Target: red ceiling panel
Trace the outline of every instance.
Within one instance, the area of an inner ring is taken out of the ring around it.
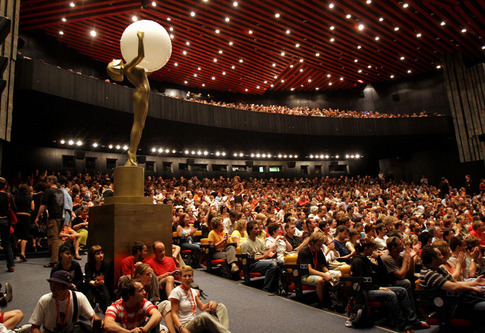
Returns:
[[[70,47],[99,61],[107,63],[120,56],[119,43],[122,32],[131,23],[134,15],[139,19],[150,19],[160,23],[172,34],[173,52],[170,60],[165,67],[151,75],[151,79],[186,85],[189,89],[202,88],[245,93],[260,94],[269,91],[307,91],[345,89],[353,87],[356,82],[379,82],[427,72],[436,71],[443,53],[461,51],[465,59],[474,62],[483,60],[485,49],[485,0],[325,0],[279,1],[261,0],[241,1],[215,0],[163,0],[147,1],[143,8],[141,0],[75,0],[71,1],[25,0],[21,2],[20,30],[42,29]],[[89,32],[96,29],[96,37],[91,37]],[[361,30],[357,29],[360,24],[365,27]]]

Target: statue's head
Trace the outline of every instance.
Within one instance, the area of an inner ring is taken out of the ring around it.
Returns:
[[[124,78],[123,71],[123,63],[121,59],[116,59],[118,60],[114,60],[108,64],[107,68],[107,72],[110,77],[114,80],[120,82],[122,82]]]

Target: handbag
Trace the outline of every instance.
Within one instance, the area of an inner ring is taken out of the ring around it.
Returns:
[[[8,210],[8,218],[11,226],[12,225],[16,225],[18,221],[15,213],[12,206],[12,202],[11,195],[9,194],[7,194],[8,196],[9,205]]]

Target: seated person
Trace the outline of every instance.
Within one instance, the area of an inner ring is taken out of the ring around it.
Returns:
[[[348,241],[349,229],[344,225],[339,225],[336,230],[336,235],[333,241],[335,245],[335,249],[339,252],[339,261],[344,261],[348,263],[350,263],[353,256],[355,252],[356,251],[352,252],[346,247],[346,242]]]
[[[288,221],[285,225],[284,230],[285,228],[285,239],[289,242],[292,247],[292,251],[296,251],[297,252],[303,247],[307,245],[308,243],[309,238],[307,237],[303,242],[301,238],[301,237],[296,235],[296,226],[295,222],[291,221]]]
[[[455,280],[459,281],[463,281],[464,279],[462,275],[462,268],[465,263],[465,255],[463,251],[458,256],[457,260],[454,263],[449,260],[452,254],[449,244],[444,240],[436,240],[433,244],[441,253],[443,255],[445,262],[441,267],[448,271],[448,272]]]
[[[67,271],[59,270],[52,274],[48,281],[49,281],[51,293],[43,295],[39,300],[29,321],[32,325],[31,330],[32,333],[41,333],[40,327],[45,331],[54,332],[64,328],[68,325],[78,320],[78,318],[73,318],[74,308],[74,301],[76,298],[77,304],[78,317],[84,317],[92,322],[101,319],[96,317],[94,311],[89,302],[84,294],[73,290],[72,277]]]
[[[8,331],[9,332],[30,332],[30,330],[26,330],[24,331],[20,329],[15,329],[19,323],[23,320],[24,315],[21,310],[12,310],[10,311],[4,312],[0,312],[0,324],[2,324]],[[0,328],[0,332],[3,332],[1,326]]]
[[[132,248],[132,255],[127,257],[122,260],[121,265],[121,275],[126,275],[130,277],[133,277],[134,270],[137,265],[143,262],[147,254],[147,247],[144,243],[139,241],[134,241]]]
[[[286,251],[292,251],[293,247],[291,245],[281,233],[281,228],[279,223],[273,223],[268,226],[268,232],[270,236],[266,238],[265,242],[266,248],[274,247],[276,253],[277,259],[283,261]]]
[[[391,285],[403,287],[407,290],[411,303],[414,309],[413,287],[413,283],[410,281],[414,281],[415,263],[418,258],[417,253],[412,249],[408,245],[405,249],[403,240],[397,236],[391,236],[386,241],[387,251],[385,251],[381,258],[389,276]]]
[[[400,331],[409,332],[413,329],[424,328],[429,328],[429,324],[419,321],[410,302],[408,295],[405,289],[401,287],[380,287],[375,282],[378,278],[376,275],[377,265],[372,264],[368,257],[375,255],[376,243],[370,239],[364,238],[356,243],[356,255],[352,261],[351,268],[352,276],[359,277],[372,277],[372,282],[367,285],[367,291],[368,299],[382,301],[386,303],[392,315],[393,326],[398,327]]]
[[[440,251],[432,245],[426,245],[423,249],[421,255],[422,262],[424,267],[420,272],[419,279],[421,287],[425,290],[443,290],[449,292],[457,292],[464,296],[466,292],[476,292],[483,296],[483,291],[477,287],[481,286],[485,286],[485,281],[481,276],[475,279],[464,282],[456,281],[446,270],[441,267],[445,260]],[[482,321],[485,314],[485,301],[478,301],[463,310],[472,312],[472,319],[475,319],[475,324],[479,325],[484,323]]]
[[[226,307],[222,304],[218,304],[214,301],[210,301],[205,304],[199,299],[199,292],[191,287],[193,281],[193,270],[190,266],[186,266],[181,269],[181,278],[182,284],[173,290],[169,297],[171,304],[171,309],[172,319],[178,333],[203,332],[215,332],[220,333],[229,332],[229,320]],[[196,306],[202,313],[196,316]]]
[[[152,285],[153,276],[155,275],[151,267],[147,263],[142,263],[135,268],[134,279],[142,284],[146,292],[146,298],[149,300],[154,297]],[[165,300],[156,305],[161,314],[170,332],[175,332],[175,330],[170,312],[171,308],[170,301]],[[156,288],[158,291],[158,284]]]
[[[79,243],[81,247],[86,247],[87,243],[88,233],[88,227],[89,223],[88,218],[88,207],[81,207],[79,210],[79,215],[72,220],[72,229],[77,232],[80,236],[79,239]]]
[[[329,306],[329,299],[325,299],[325,292],[324,288],[325,284],[333,280],[333,276],[329,271],[325,256],[322,250],[322,248],[326,238],[324,234],[320,232],[316,232],[311,234],[308,241],[308,245],[302,248],[298,253],[297,264],[308,264],[309,275],[303,276],[302,281],[303,284],[308,285],[315,286],[319,303],[319,306]]]
[[[247,228],[247,220],[243,219],[239,219],[235,224],[235,230],[232,232],[231,237],[233,242],[237,244],[236,247],[240,247],[241,243],[248,237]]]
[[[79,242],[80,234],[74,231],[73,229],[66,225],[64,225],[61,230],[59,234],[59,238],[60,238],[62,242],[66,243],[68,240],[72,243],[72,247],[74,251],[74,258],[77,260],[82,260],[82,259],[79,254]]]
[[[165,245],[159,241],[155,241],[152,247],[154,256],[144,260],[153,270],[159,282],[160,289],[164,289],[165,293],[167,297],[169,296],[174,287],[175,280],[172,274],[173,272],[177,271],[177,267],[173,258],[165,256]]]
[[[247,227],[248,233],[248,237],[241,245],[241,254],[253,255],[255,262],[251,265],[250,270],[254,272],[258,272],[264,274],[265,276],[263,291],[272,292],[276,291],[279,277],[278,262],[275,258],[275,252],[273,247],[266,249],[263,241],[257,237],[261,232],[260,226],[258,221],[249,221]]]
[[[82,270],[80,264],[76,261],[72,260],[72,245],[68,242],[63,244],[59,248],[59,257],[58,261],[51,270],[51,276],[57,271],[61,270],[69,272],[72,279],[71,281],[73,285],[73,290],[84,291],[84,279]]]
[[[201,253],[202,251],[199,244],[195,243],[193,239],[197,230],[190,225],[189,214],[183,213],[180,217],[179,223],[177,224],[176,229],[177,236],[180,237],[180,244],[181,250],[191,250],[194,254],[196,259],[199,266],[201,266],[200,259],[201,261]]]
[[[239,268],[236,263],[236,249],[233,245],[228,245],[230,241],[230,238],[224,230],[224,226],[221,217],[214,217],[211,221],[212,229],[209,233],[209,243],[214,244],[216,252],[211,255],[215,259],[224,259],[231,268],[231,272],[238,272]]]
[[[104,328],[106,332],[134,332],[138,333],[149,332],[159,332],[159,326],[162,316],[155,305],[145,299],[146,293],[141,283],[134,280],[125,280],[121,285],[121,292],[122,298],[117,301],[108,307],[105,315]],[[164,331],[167,332],[166,328]]]
[[[88,252],[88,258],[85,267],[85,283],[86,295],[92,306],[98,303],[104,312],[111,302],[112,289],[110,290],[113,283],[111,278],[112,274],[110,271],[110,265],[107,264],[104,259],[104,253],[103,248],[99,245],[92,245]]]

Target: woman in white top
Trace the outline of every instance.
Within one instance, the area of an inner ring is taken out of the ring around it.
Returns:
[[[265,245],[268,250],[272,245],[275,249],[276,254],[278,260],[284,260],[285,251],[292,251],[293,249],[292,245],[286,239],[281,233],[281,229],[280,225],[276,223],[271,223],[268,228],[268,233],[271,235],[265,239]]]
[[[214,301],[210,301],[205,304],[199,299],[199,292],[191,287],[193,280],[193,269],[189,266],[184,266],[181,270],[181,285],[173,289],[169,297],[171,304],[171,312],[174,325],[178,333],[193,333],[207,331],[215,333],[224,333],[229,332],[229,320],[226,307],[222,304],[218,304]],[[197,308],[203,312],[197,315]]]

